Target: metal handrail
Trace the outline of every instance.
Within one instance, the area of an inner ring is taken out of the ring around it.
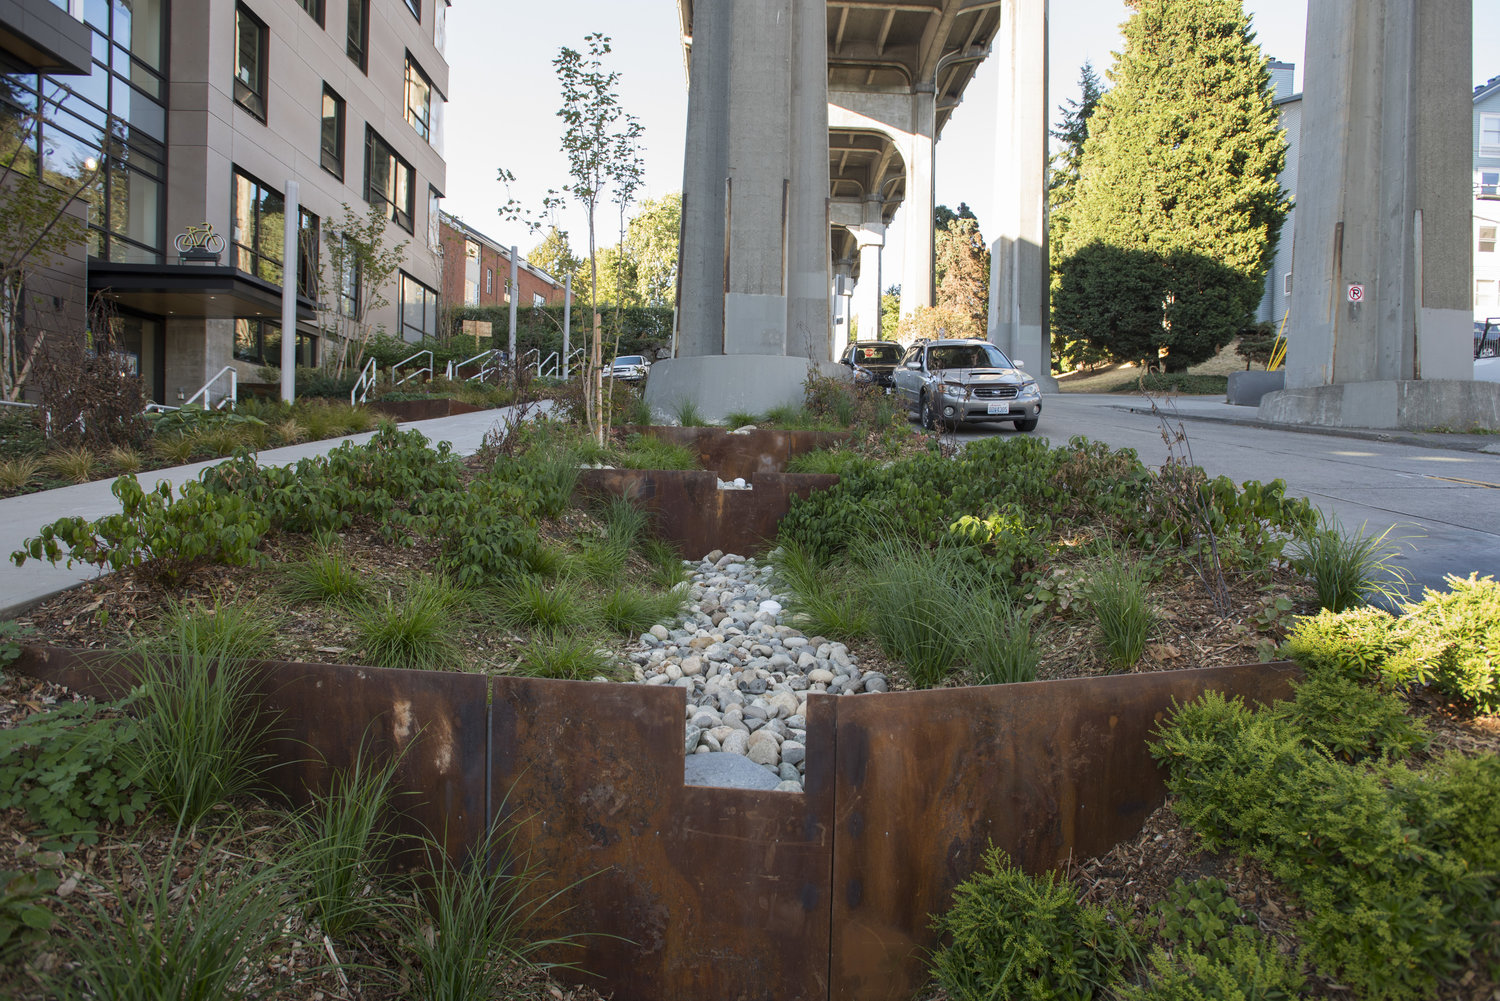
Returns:
[[[204,409],[222,409],[227,405],[230,409],[234,409],[237,396],[237,369],[232,365],[226,365],[181,405],[185,407],[190,406],[202,397]],[[217,405],[213,405],[210,390],[225,374],[229,374],[230,384],[230,392]]]
[[[516,361],[516,367],[517,371],[534,365],[539,366],[540,362],[540,353],[538,348],[532,348],[521,354]]]
[[[585,349],[579,348],[569,352],[562,367],[563,377],[564,380],[569,379],[575,370],[581,372],[583,359],[585,355]]]
[[[376,359],[370,358],[362,370],[351,391],[350,401],[352,406],[367,402],[368,393],[378,380],[378,367]]]
[[[430,381],[434,371],[434,356],[432,350],[425,349],[417,352],[391,366],[392,387],[399,386],[412,379],[417,377],[426,372]],[[427,356],[427,365],[416,369],[397,380],[396,376],[401,367],[423,356]]]
[[[485,377],[491,373],[499,370],[498,358],[499,352],[495,349],[490,349],[465,360],[456,362],[451,360],[447,363],[446,376],[449,380],[456,379],[459,369],[476,363],[480,363],[480,370],[475,374],[467,377],[467,381],[483,381]]]
[[[554,351],[537,363],[537,369],[536,373],[538,378],[557,378],[560,362],[559,353]]]
[[[18,401],[12,401],[0,399],[0,405],[24,408],[36,408],[37,404]]]
[[[1486,356],[1485,351],[1490,339],[1492,329],[1500,330],[1500,317],[1487,317],[1485,323],[1482,334],[1474,349],[1474,356],[1476,361]]]

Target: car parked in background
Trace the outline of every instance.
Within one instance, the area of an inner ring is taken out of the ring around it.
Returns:
[[[650,363],[643,355],[625,355],[616,357],[607,372],[607,377],[619,380],[623,382],[636,383],[643,381],[649,373]]]
[[[1011,422],[1018,431],[1028,432],[1036,429],[1043,404],[1037,382],[994,345],[980,339],[942,339],[915,342],[908,348],[894,374],[895,393],[926,428],[970,422]]]
[[[894,372],[902,357],[902,348],[898,343],[887,341],[854,341],[847,346],[838,363],[851,369],[856,383],[871,383],[882,386],[892,386]]]

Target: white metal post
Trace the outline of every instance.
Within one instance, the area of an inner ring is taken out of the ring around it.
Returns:
[[[299,186],[297,181],[290,180],[286,182],[284,198],[284,242],[280,364],[281,368],[281,399],[290,404],[295,398],[296,334],[296,305],[298,266],[299,206]]]
[[[572,297],[571,284],[571,274],[565,276],[565,293],[563,327],[562,368],[561,374],[563,381],[567,381],[569,376],[570,338]]]
[[[518,287],[518,251],[516,246],[510,246],[510,283],[508,360],[511,365],[515,365],[516,361],[517,341],[517,305],[519,292]]]

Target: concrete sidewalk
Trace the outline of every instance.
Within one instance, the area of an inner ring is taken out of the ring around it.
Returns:
[[[29,559],[23,567],[16,567],[9,557],[28,538],[35,537],[41,527],[64,517],[75,516],[93,519],[120,511],[120,504],[111,491],[114,478],[2,499],[0,499],[0,592],[0,621],[10,619],[48,597],[98,575],[95,567],[57,565]],[[448,441],[459,456],[477,452],[487,432],[514,419],[517,408],[510,407],[402,424],[401,430],[416,430],[433,442]],[[280,466],[327,453],[345,442],[364,444],[373,437],[373,432],[261,451],[256,458],[261,465]],[[162,482],[168,482],[176,490],[222,460],[212,460],[137,474],[142,487],[149,490]],[[533,416],[551,408],[548,400],[533,407]]]

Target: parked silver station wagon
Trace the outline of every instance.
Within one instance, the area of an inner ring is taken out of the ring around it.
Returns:
[[[1043,404],[1037,382],[994,345],[979,339],[943,339],[916,342],[908,348],[894,374],[895,393],[913,414],[919,417],[926,428],[970,422],[1011,422],[1018,431],[1028,432],[1036,429]]]

